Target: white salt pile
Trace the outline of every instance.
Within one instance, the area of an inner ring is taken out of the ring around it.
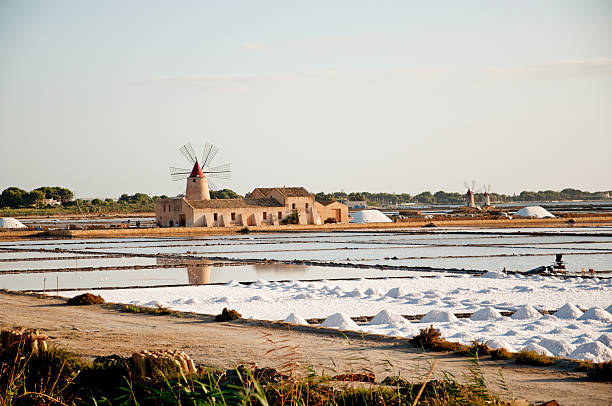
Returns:
[[[601,342],[608,347],[612,349],[612,334],[610,333],[603,333],[602,335],[597,338],[597,341]]]
[[[603,322],[612,323],[612,314],[603,309],[599,307],[592,307],[585,312],[582,316],[577,319],[580,320],[595,320]]]
[[[25,228],[26,226],[22,223],[14,218],[10,217],[2,217],[4,218],[0,218],[0,229],[8,229]]]
[[[387,310],[382,310],[372,319],[368,325],[388,325],[392,326],[396,328],[411,327],[411,323],[399,314],[391,312]]]
[[[567,357],[575,350],[575,346],[571,344],[565,340],[560,340],[544,338],[537,344],[545,348],[549,351],[555,356],[562,357]]]
[[[498,349],[503,348],[510,352],[517,352],[515,348],[508,344],[505,340],[498,338],[494,338],[489,340],[485,343],[489,348],[494,349]]]
[[[542,316],[533,306],[529,305],[523,305],[518,308],[518,309],[510,318],[514,320],[522,320],[542,317]]]
[[[484,307],[475,312],[470,318],[470,320],[477,321],[494,320],[502,317],[500,313],[495,309],[491,307]]]
[[[457,317],[453,313],[449,311],[441,310],[437,310],[436,309],[429,311],[426,315],[425,313],[424,317],[419,321],[423,323],[442,322],[454,322],[458,321]]]
[[[301,325],[308,325],[309,323],[303,318],[299,315],[295,313],[291,313],[284,321],[284,322],[289,323]]]
[[[400,287],[396,287],[389,290],[385,295],[385,296],[393,298],[398,298],[404,296],[408,294],[408,291]]]
[[[571,303],[567,303],[552,314],[559,319],[576,319],[584,314],[578,307]]]
[[[240,286],[241,284],[236,280],[231,280],[226,283],[226,286],[231,287]]]
[[[506,278],[507,276],[504,272],[498,271],[489,271],[482,275],[481,277],[486,278],[495,279],[499,279]]]
[[[343,313],[336,313],[326,318],[324,322],[320,325],[323,327],[341,329],[344,330],[359,330],[358,325],[347,315]]]
[[[523,217],[544,218],[548,217],[552,218],[556,216],[553,215],[545,209],[540,206],[528,206],[521,209],[514,214]]]
[[[381,294],[379,290],[378,289],[368,288],[364,293],[365,295],[370,296],[380,296]]]
[[[553,356],[553,355],[549,350],[544,347],[532,342],[527,345],[523,348],[523,350],[532,351],[536,352],[538,354],[548,356]]]
[[[574,359],[588,360],[596,363],[612,361],[612,350],[599,341],[594,341],[578,346],[568,357]]]
[[[364,296],[364,294],[360,289],[356,288],[355,289],[351,291],[346,293],[343,297],[357,297],[359,298]]]
[[[357,224],[370,223],[392,222],[393,221],[381,212],[377,210],[362,210],[352,214],[352,219],[349,223],[359,223]]]

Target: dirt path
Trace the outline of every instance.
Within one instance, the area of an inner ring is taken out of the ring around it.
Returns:
[[[51,343],[88,358],[104,355],[117,354],[127,356],[138,350],[168,348],[182,349],[197,362],[212,366],[226,368],[242,363],[257,362],[259,366],[279,367],[281,361],[268,351],[284,344],[299,345],[300,357],[318,371],[330,374],[368,370],[375,372],[378,381],[389,375],[397,374],[409,378],[425,374],[432,359],[439,359],[437,371],[448,371],[459,377],[469,366],[469,360],[464,357],[423,352],[408,344],[406,339],[375,337],[360,338],[357,334],[347,338],[332,330],[293,326],[289,328],[278,323],[243,320],[227,323],[215,323],[210,316],[159,316],[125,313],[99,306],[67,307],[62,299],[44,298],[0,292],[0,329],[21,327],[37,328],[51,337]],[[506,361],[482,361],[481,365],[490,384],[497,393],[504,393],[493,384],[501,371],[510,391],[506,396],[538,401],[555,399],[562,404],[607,405],[612,404],[612,384],[585,382],[583,374],[561,369],[522,367]]]

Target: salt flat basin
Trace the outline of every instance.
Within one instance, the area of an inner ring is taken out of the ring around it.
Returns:
[[[441,274],[434,272],[420,272],[396,270],[388,270],[315,266],[307,266],[276,264],[253,265],[195,266],[176,268],[128,269],[78,272],[50,272],[30,274],[26,273],[0,275],[0,289],[19,290],[41,290],[45,286],[49,289],[76,289],[116,287],[173,285],[190,285],[225,283],[232,280],[237,280],[243,282],[251,282],[263,279],[274,281],[283,280],[307,280],[353,278],[372,278],[426,276],[432,276]]]

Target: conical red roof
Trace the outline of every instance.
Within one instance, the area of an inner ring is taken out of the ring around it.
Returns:
[[[204,173],[203,173],[198,161],[196,161],[189,177],[204,177]]]

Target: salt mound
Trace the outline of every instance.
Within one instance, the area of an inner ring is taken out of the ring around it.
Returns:
[[[489,271],[482,275],[481,277],[485,278],[498,279],[506,278],[507,276],[504,272],[498,271]]]
[[[370,296],[378,296],[381,294],[378,289],[370,288],[368,288],[364,293],[365,295]]]
[[[523,217],[545,218],[546,217],[554,218],[555,216],[553,215],[545,209],[540,206],[528,206],[521,209],[514,214]]]
[[[22,223],[14,218],[10,217],[2,217],[4,218],[0,218],[0,229],[8,229],[25,228],[26,226]]]
[[[560,319],[576,319],[584,314],[578,307],[571,303],[567,303],[556,311],[553,315]]]
[[[336,313],[326,318],[324,322],[320,325],[323,327],[334,328],[346,330],[358,330],[358,325],[347,315],[343,313]]]
[[[501,318],[501,314],[495,309],[491,307],[484,307],[486,308],[482,308],[474,313],[470,318],[470,320],[477,321],[494,320],[500,318]]]
[[[553,355],[549,350],[544,347],[534,343],[530,343],[524,347],[523,350],[532,351],[536,352],[538,354],[548,356],[553,356]]]
[[[601,342],[608,347],[612,349],[612,334],[610,333],[603,333],[598,339],[597,337],[597,341]]]
[[[505,340],[498,338],[494,338],[489,340],[485,343],[489,348],[494,349],[498,349],[503,348],[510,352],[517,352],[515,348],[508,344]]]
[[[352,214],[352,219],[349,223],[359,223],[357,224],[370,223],[391,222],[393,221],[381,212],[377,210],[362,210]]]
[[[569,355],[569,358],[575,359],[588,360],[596,363],[612,361],[612,350],[599,341],[594,341],[592,342],[586,343],[579,346]]]
[[[435,310],[435,309],[428,312],[420,321],[424,323],[441,322],[454,322],[458,321],[457,317],[451,312],[443,310]]]
[[[372,319],[368,325],[391,325],[398,328],[407,327],[411,325],[404,317],[399,314],[391,312],[387,310],[382,310]]]
[[[611,305],[609,306],[605,309],[605,310],[612,314],[612,305]]]
[[[535,308],[530,305],[523,305],[519,307],[519,308],[510,318],[514,320],[522,320],[542,317],[542,316]]]
[[[541,339],[538,344],[539,345],[545,348],[549,351],[555,356],[562,357],[567,357],[575,350],[575,346],[574,346],[565,340],[560,340],[545,338]]]
[[[240,286],[240,283],[236,280],[231,280],[227,282],[226,285],[227,286],[231,287]]]
[[[385,295],[385,296],[393,298],[398,298],[404,296],[409,293],[407,291],[400,287],[396,287],[389,290]]]
[[[582,316],[577,319],[580,320],[595,320],[610,323],[612,323],[612,315],[605,310],[599,307],[592,307],[585,312]]]
[[[354,290],[346,293],[343,297],[363,297],[364,295],[364,294],[360,289],[356,288]]]
[[[291,313],[284,321],[284,322],[289,323],[300,325],[308,325],[309,323],[303,318],[299,315],[295,313]]]

